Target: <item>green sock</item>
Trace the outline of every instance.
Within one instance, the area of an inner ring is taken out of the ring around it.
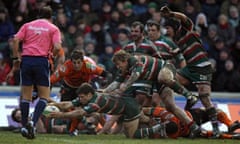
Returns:
[[[170,86],[168,87],[172,88],[176,93],[178,93],[182,95],[187,98],[193,94],[189,91],[182,85],[177,81],[176,81]]]
[[[134,138],[144,138],[148,136],[149,137],[150,137],[155,133],[159,131],[160,127],[160,125],[158,124],[156,125],[151,128],[142,128],[137,130],[134,135]]]

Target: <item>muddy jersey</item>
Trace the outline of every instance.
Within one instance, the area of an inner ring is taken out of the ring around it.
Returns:
[[[188,17],[187,20],[185,22],[181,21],[181,27],[182,25],[181,32],[178,33],[175,39],[177,44],[180,48],[187,63],[187,65],[192,66],[206,66],[204,65],[208,64],[208,59],[206,51],[205,51],[201,42],[199,34],[198,34],[194,31],[193,30],[193,23]]]
[[[51,83],[53,84],[63,79],[65,83],[69,86],[73,88],[75,88],[79,87],[82,83],[91,81],[92,75],[101,75],[103,71],[103,68],[91,63],[87,60],[84,60],[82,66],[80,70],[74,70],[73,64],[71,60],[67,60],[64,64],[57,69],[51,76]]]
[[[90,101],[86,106],[83,106],[83,109],[89,114],[93,112],[96,112],[103,113],[111,115],[123,115],[125,121],[129,121],[138,118],[140,115],[140,108],[136,100],[130,97],[115,97],[107,94],[95,93],[93,97]],[[81,104],[78,98],[72,101],[72,102],[74,106],[80,106]]]

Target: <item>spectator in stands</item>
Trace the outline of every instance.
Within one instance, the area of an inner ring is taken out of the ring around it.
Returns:
[[[105,21],[104,23],[104,27],[111,36],[113,43],[116,43],[118,39],[117,34],[118,36],[118,25],[121,23],[123,23],[123,20],[119,12],[120,11],[114,10],[111,12],[111,16],[109,21]]]
[[[129,26],[135,21],[138,19],[138,16],[134,14],[133,10],[133,6],[131,2],[129,1],[125,1],[124,3],[123,18],[126,24]]]
[[[184,12],[186,15],[187,16],[194,22],[196,21],[196,18],[198,14],[200,9],[200,5],[198,1],[190,0],[186,1],[185,2],[185,7]]]
[[[38,15],[39,13],[39,11],[42,7],[47,6],[47,1],[43,0],[37,0],[31,4],[35,6],[31,7],[31,5],[28,10],[29,10],[28,17],[28,21],[34,20]]]
[[[235,70],[236,68],[239,72],[240,70],[240,36],[235,42],[232,48],[231,55],[232,56],[235,67]]]
[[[117,42],[118,47],[119,45],[119,49],[120,49],[126,46],[130,41],[129,37],[130,33],[127,29],[119,29],[118,31]]]
[[[228,15],[228,13],[231,5],[232,6],[236,6],[239,11],[240,7],[240,1],[238,0],[226,0],[224,1],[223,1],[221,5],[221,9],[220,9],[222,14]]]
[[[65,35],[66,31],[67,33],[68,27],[71,23],[71,19],[68,18],[65,13],[58,13],[56,17],[56,23],[55,21],[56,27],[57,25],[61,32],[63,32]]]
[[[148,6],[147,4],[147,0],[136,0],[134,4],[133,5],[133,10],[134,14],[138,16],[147,12]]]
[[[208,24],[206,15],[203,13],[199,13],[196,18],[195,25],[195,29],[198,31],[200,31],[200,36],[202,37],[207,36],[208,30]]]
[[[157,22],[161,25],[162,25],[164,20],[163,20],[160,12],[158,11],[157,11],[153,13],[151,18],[152,20]],[[148,18],[148,20],[149,20],[149,19]]]
[[[95,51],[96,47],[95,44],[91,42],[88,43],[87,42],[84,48],[85,55],[90,57],[94,55],[95,57],[96,55]]]
[[[217,61],[219,61],[220,52],[224,49],[228,49],[227,48],[225,45],[225,44],[224,40],[220,37],[219,37],[214,41],[214,45],[212,48],[211,46],[208,52],[208,56],[211,58],[213,58]]]
[[[208,31],[206,36],[202,37],[202,40],[204,48],[207,52],[215,46],[215,42],[218,37],[217,30],[217,26],[214,24],[210,24],[208,27]]]
[[[139,14],[139,21],[143,23],[144,23],[150,19],[154,19],[155,18],[153,18],[155,14],[156,14],[158,9],[158,5],[154,2],[150,2],[147,7],[147,11],[146,12],[141,14],[140,16]],[[160,21],[156,19],[154,20],[156,21]],[[159,14],[160,16],[160,12],[158,12]]]
[[[87,33],[91,32],[91,26],[87,24],[85,20],[83,19],[78,19],[77,21],[76,19],[77,27],[77,32],[78,34],[82,34],[84,37]]]
[[[77,17],[84,20],[85,23],[86,21],[86,25],[91,25],[93,21],[96,21],[100,19],[98,18],[97,13],[94,13],[91,9],[90,4],[86,2],[83,2],[81,6],[81,10],[78,14],[77,12],[76,18]]]
[[[231,58],[230,55],[230,50],[228,49],[224,49],[220,51],[219,56],[219,60],[217,62],[217,70],[218,74],[223,73],[221,72],[225,71],[226,68],[224,67],[226,67],[225,64],[227,60]]]
[[[121,15],[122,13],[123,15],[124,5],[123,1],[116,1],[114,5],[114,9],[120,13]]]
[[[103,64],[105,68],[105,70],[109,71],[110,72],[114,72],[114,69],[115,67],[112,61],[111,60],[113,56],[115,50],[114,49],[113,45],[109,45],[111,44],[105,46],[105,52],[100,55],[99,58],[98,62],[99,64]]]
[[[83,51],[84,47],[84,40],[83,35],[82,35],[78,33],[77,33],[74,40],[74,49],[82,49]]]
[[[9,18],[8,14],[8,10],[4,7],[1,6],[0,9],[0,50],[4,48],[7,44],[9,38],[12,37],[15,32],[14,27],[12,22]]]
[[[217,80],[217,89],[216,89],[217,91],[232,92],[240,92],[240,72],[234,69],[234,65],[233,61],[229,59],[225,63],[225,70],[222,72],[220,74]]]
[[[14,85],[15,81],[14,83],[14,78],[12,77],[7,81],[6,82],[6,78],[8,74],[11,70],[11,67],[9,63],[4,58],[2,53],[0,53],[0,85],[5,85],[3,86],[8,85]]]
[[[73,23],[69,24],[66,28],[67,28],[67,30],[64,34],[64,41],[65,43],[69,48],[71,52],[73,48],[74,49],[75,44],[75,40],[77,33],[77,29],[75,24]]]
[[[229,17],[229,22],[234,28],[238,27],[240,18],[239,11],[236,6],[230,6],[228,17]]]
[[[220,13],[220,6],[217,2],[217,0],[204,0],[203,2],[202,0],[201,11],[205,14],[206,14],[208,21],[208,23],[212,24],[213,23],[217,23],[217,19]]]
[[[109,21],[111,18],[111,13],[113,8],[112,7],[110,3],[111,2],[105,1],[102,3],[102,7],[99,13],[98,14],[99,18],[101,22],[102,25],[105,21],[106,22]]]
[[[217,29],[218,35],[222,38],[223,38],[224,41],[227,47],[233,46],[231,45],[234,43],[236,39],[236,32],[233,26],[230,24],[227,16],[223,14],[221,14],[218,18]]]
[[[102,26],[98,21],[94,21],[92,24],[92,31],[89,33],[85,35],[84,39],[85,43],[92,42],[96,47],[95,52],[98,56],[99,55],[105,51],[104,48],[105,50],[105,44],[112,44],[112,39],[109,33],[105,31],[102,27]]]

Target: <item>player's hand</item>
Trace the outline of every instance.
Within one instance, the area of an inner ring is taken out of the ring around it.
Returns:
[[[7,75],[5,80],[6,80],[7,83],[14,75],[14,73],[12,69]]]
[[[162,16],[167,17],[168,17],[172,16],[172,12],[167,6],[163,6],[160,10],[160,11],[162,15]]]
[[[20,69],[21,59],[19,58],[14,60],[13,61],[13,66],[15,70],[16,70]]]

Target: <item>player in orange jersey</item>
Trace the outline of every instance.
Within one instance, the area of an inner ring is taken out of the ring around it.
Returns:
[[[112,75],[111,74],[103,69],[103,68],[94,64],[88,60],[84,58],[84,53],[80,50],[74,50],[71,55],[71,59],[65,61],[63,65],[57,68],[57,69],[51,76],[51,84],[56,84],[54,83],[61,81],[59,80],[63,80],[63,83],[61,87],[61,101],[70,101],[76,98],[77,96],[75,92],[80,85],[85,82],[90,82],[92,75],[96,75],[108,78]]]
[[[189,130],[184,123],[183,123],[176,117],[170,112],[169,112],[164,108],[159,106],[157,107],[153,107],[143,108],[143,111],[146,115],[151,116],[155,119],[157,119],[161,123],[165,125],[165,131],[168,137],[173,138],[183,137],[187,137],[189,134]],[[238,133],[231,133],[234,131],[238,128],[240,128],[240,125],[238,121],[232,122],[230,119],[222,110],[218,109],[217,108],[218,120],[221,122],[227,125],[230,133],[222,133],[219,138],[230,139],[240,139],[240,134]],[[201,108],[194,108],[196,109],[192,109],[189,111],[185,111],[196,123],[200,125],[210,120],[208,118],[205,113],[206,113],[206,110]],[[209,138],[213,136],[213,132],[212,131],[202,130],[200,135],[198,136],[201,137]],[[157,135],[154,135],[153,139],[154,138],[158,138],[162,136]]]

